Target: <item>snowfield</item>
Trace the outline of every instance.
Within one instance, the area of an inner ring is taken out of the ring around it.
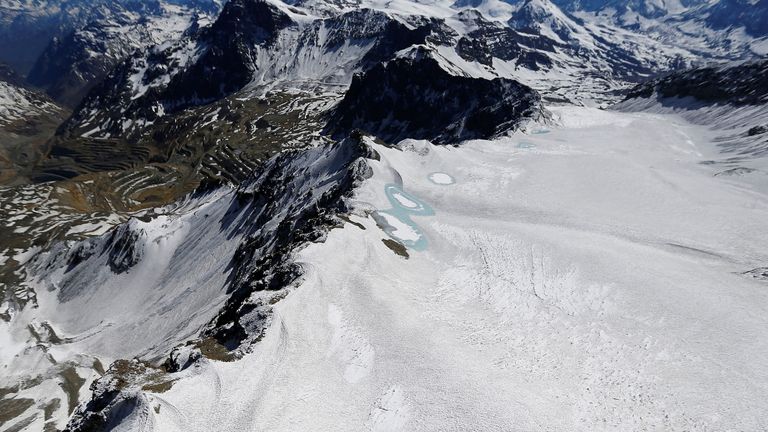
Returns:
[[[370,162],[375,174],[356,192],[356,213],[348,224],[302,250],[297,258],[307,271],[302,283],[277,305],[272,326],[250,354],[235,362],[204,361],[178,374],[180,379],[165,393],[147,393],[150,405],[123,422],[124,430],[187,431],[362,431],[627,431],[666,430],[688,431],[765,430],[768,424],[768,282],[743,274],[768,263],[768,196],[750,176],[768,176],[766,169],[732,177],[715,176],[717,168],[699,162],[728,157],[717,153],[712,132],[671,115],[631,114],[584,108],[556,108],[559,125],[491,142],[478,140],[458,147],[439,147],[426,142],[406,141],[398,149],[372,144],[382,158]],[[409,235],[416,225],[427,243],[404,257],[381,240],[398,240],[398,230],[387,230],[371,215],[384,211],[390,224]],[[433,212],[407,212],[424,204]]]

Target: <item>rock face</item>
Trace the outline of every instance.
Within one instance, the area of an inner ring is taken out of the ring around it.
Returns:
[[[72,35],[85,27],[97,22],[105,29],[110,25],[116,25],[127,21],[140,28],[146,24],[146,19],[161,16],[168,7],[175,9],[189,8],[212,14],[218,9],[218,3],[213,0],[151,0],[147,1],[127,0],[7,0],[0,3],[0,60],[8,63],[23,75],[27,75],[33,68],[41,55],[47,50],[46,58],[60,62],[66,59],[67,53],[58,54],[51,49],[70,39]],[[138,35],[132,29],[126,26],[122,39],[116,41],[118,45],[123,45]],[[88,61],[88,58],[78,58],[77,61]],[[105,54],[104,50],[95,53]],[[74,63],[69,67],[78,67]],[[115,34],[110,38],[118,38]]]
[[[116,10],[52,40],[35,62],[27,77],[30,83],[45,90],[54,100],[73,107],[120,62],[136,51],[142,51],[151,46],[178,39],[185,31],[209,20],[217,11],[214,2],[179,6],[155,1],[144,4],[142,9],[120,9],[115,6]]]
[[[166,91],[166,99],[179,101],[175,108],[182,108],[196,100],[205,101],[216,99],[240,89],[252,79],[255,69],[253,61],[257,47],[270,45],[275,42],[279,32],[294,23],[285,13],[263,1],[251,0],[235,0],[229,2],[213,25],[201,32],[200,45],[207,47],[193,66],[173,78]],[[188,92],[194,88],[192,95]]]
[[[691,97],[701,102],[709,104],[716,103],[725,103],[738,106],[743,105],[759,105],[768,103],[768,60],[751,62],[738,65],[701,68],[672,74],[640,85],[628,93],[626,99],[643,98],[648,98],[656,95],[660,98],[680,98]]]
[[[228,3],[218,18],[211,26],[200,29],[190,29],[188,36],[179,43],[136,54],[118,65],[103,82],[93,88],[61,131],[69,132],[85,124],[97,122],[102,125],[103,131],[120,136],[126,136],[123,119],[130,118],[135,126],[153,122],[161,116],[179,111],[189,107],[213,102],[239,90],[252,79],[256,69],[255,59],[257,50],[274,43],[279,32],[294,23],[284,12],[265,2],[256,0],[235,0]]]
[[[476,28],[469,32],[458,40],[456,50],[461,57],[469,61],[475,61],[492,67],[494,58],[513,62],[518,66],[533,70],[539,70],[545,67],[553,66],[552,59],[547,55],[555,52],[556,43],[552,40],[537,33],[522,33],[515,30],[510,26],[505,26],[487,21],[474,11],[468,10],[459,15],[463,22]]]
[[[338,137],[356,129],[363,130],[389,142],[395,142],[405,138],[429,139],[439,143],[455,143],[463,140],[495,137],[518,127],[523,122],[541,115],[540,97],[535,91],[513,80],[500,78],[490,80],[453,74],[433,53],[424,48],[417,48],[409,54],[380,65],[354,78],[350,88],[331,116],[326,130]]]
[[[107,261],[112,271],[118,274],[126,272],[140,261],[142,257],[142,246],[146,233],[140,228],[136,228],[129,222],[112,232],[108,241],[104,248],[103,252],[108,254]]]
[[[355,135],[343,141],[324,148],[284,153],[272,159],[251,182],[238,190],[235,200],[243,206],[241,211],[251,214],[254,219],[249,227],[244,227],[248,233],[232,258],[228,290],[230,296],[220,313],[202,335],[214,339],[229,350],[235,350],[260,338],[271,309],[263,300],[252,298],[254,292],[283,290],[302,274],[301,268],[292,261],[292,251],[304,243],[323,240],[327,230],[337,223],[337,215],[347,211],[346,202],[357,185],[372,173],[364,160],[373,156],[361,136]]]

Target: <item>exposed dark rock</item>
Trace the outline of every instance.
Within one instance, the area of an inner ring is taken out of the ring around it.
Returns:
[[[95,242],[82,242],[73,248],[70,253],[67,262],[67,271],[70,271],[79,264],[92,256],[96,253],[95,246]]]
[[[295,23],[286,14],[265,1],[257,0],[234,0],[227,3],[218,18],[210,28],[204,29],[200,39],[203,46],[207,47],[205,52],[193,66],[173,78],[162,96],[165,109],[177,110],[202,101],[211,101],[240,89],[251,80],[255,71],[253,61],[256,46],[264,46],[273,43],[279,31]]]
[[[554,51],[556,45],[554,41],[538,34],[523,34],[507,26],[491,22],[487,20],[475,10],[464,10],[457,17],[468,26],[476,28],[457,41],[456,51],[463,58],[469,61],[475,61],[487,65],[492,65],[492,58],[508,61],[515,60],[515,64],[538,71],[542,66],[552,66],[552,61],[545,53]]]
[[[348,139],[325,148],[283,153],[270,161],[252,181],[248,182],[239,190],[234,211],[253,213],[253,225],[245,227],[250,233],[234,255],[228,286],[230,296],[221,312],[204,333],[203,337],[212,337],[229,350],[237,349],[247,340],[259,339],[271,315],[271,304],[261,299],[250,299],[254,292],[281,290],[293,283],[301,274],[301,268],[291,260],[292,251],[302,244],[322,239],[327,231],[338,223],[336,215],[348,211],[345,198],[350,196],[355,186],[371,173],[363,160],[371,155],[361,136],[354,134]],[[319,196],[315,194],[311,183],[318,174],[333,186]]]
[[[744,167],[737,167],[735,168],[729,169],[715,174],[716,177],[729,176],[737,176],[749,174],[756,172],[757,170],[752,168]]]
[[[768,281],[768,267],[760,267],[743,273],[743,275],[759,280],[764,281]]]
[[[350,88],[331,116],[325,131],[337,137],[343,136],[355,129],[361,129],[391,143],[406,138],[429,139],[439,143],[455,143],[467,139],[495,137],[514,129],[524,121],[535,117],[541,113],[540,98],[537,92],[513,80],[497,78],[491,80],[455,75],[445,69],[426,48],[418,48],[407,57],[402,57],[380,65],[354,78]]]
[[[196,61],[189,65],[181,65],[175,56],[179,55],[178,46],[162,50],[152,50],[148,54],[136,53],[115,67],[103,81],[91,90],[70,119],[59,129],[59,135],[65,136],[82,127],[95,113],[99,113],[98,124],[107,125],[106,130],[119,136],[123,131],[121,125],[125,119],[134,119],[140,122],[153,122],[164,114],[178,112],[192,106],[208,104],[238,91],[252,79],[256,66],[253,61],[257,49],[273,43],[280,30],[295,24],[287,15],[276,7],[262,0],[234,0],[227,3],[217,20],[209,27],[201,29],[198,34],[190,35],[188,41],[203,50]],[[147,86],[146,91],[137,95],[131,78],[144,69],[147,73],[140,75],[140,86]],[[157,77],[168,75],[168,84],[154,86],[150,85]]]
[[[703,103],[711,104],[720,103],[739,106],[748,105],[757,105],[768,103],[768,60],[763,60],[735,65],[700,68],[671,74],[642,84],[634,88],[627,94],[626,99],[643,98],[649,98],[655,95],[660,98],[680,98],[691,97]]]
[[[749,129],[747,133],[748,136],[754,136],[763,134],[767,132],[768,132],[768,126],[760,125],[761,126],[756,126]]]
[[[261,116],[254,124],[255,127],[260,129],[269,128],[273,126],[269,123],[269,121],[262,117]]]
[[[143,244],[141,244],[141,240],[144,235],[143,230],[136,230],[130,222],[113,231],[112,232],[103,252],[108,253],[108,263],[113,272],[120,274],[126,272],[140,261],[143,250]]]

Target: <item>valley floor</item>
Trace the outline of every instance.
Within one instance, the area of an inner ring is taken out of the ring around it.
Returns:
[[[326,242],[309,245],[297,257],[308,273],[300,285],[276,306],[275,321],[265,337],[245,359],[228,363],[211,361],[195,366],[167,392],[150,394],[152,409],[126,420],[125,430],[190,431],[361,431],[594,431],[675,430],[686,431],[765,430],[768,424],[768,282],[743,273],[768,264],[768,198],[763,170],[740,177],[715,176],[717,167],[700,163],[718,157],[710,131],[670,116],[616,113],[584,108],[556,108],[560,125],[491,142],[477,140],[458,147],[437,147],[425,142],[404,142],[399,150],[376,145],[381,161],[370,161],[376,174],[357,191],[357,214],[342,228],[331,231]],[[403,255],[390,236],[409,246],[406,259]]]

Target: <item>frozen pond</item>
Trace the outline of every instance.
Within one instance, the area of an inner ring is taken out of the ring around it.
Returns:
[[[429,216],[434,214],[433,210],[430,206],[414,196],[404,191],[398,186],[393,184],[385,185],[385,192],[394,210],[399,209],[408,213]]]
[[[385,193],[393,208],[374,212],[373,217],[382,228],[388,236],[410,249],[417,250],[424,250],[427,246],[427,239],[417,224],[412,220],[410,216],[429,216],[434,215],[433,209],[418,198],[404,191],[398,185],[390,184],[385,186]]]
[[[447,173],[439,172],[434,172],[429,174],[428,178],[432,183],[440,185],[450,185],[455,183],[455,179]]]

